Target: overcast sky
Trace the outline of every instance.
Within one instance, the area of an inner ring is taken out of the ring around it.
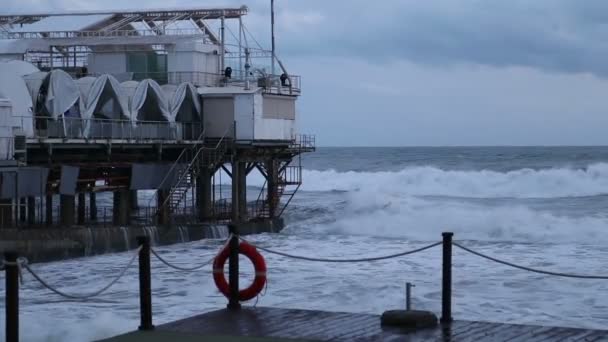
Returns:
[[[299,101],[298,118],[301,132],[316,134],[319,144],[333,146],[476,145],[608,145],[608,1],[602,0],[408,0],[343,0],[276,0],[278,53],[290,72],[303,76],[303,95]],[[165,0],[3,0],[2,12],[159,7],[249,5],[250,13],[244,20],[262,43],[269,41],[269,0],[234,1],[228,0],[197,1]]]

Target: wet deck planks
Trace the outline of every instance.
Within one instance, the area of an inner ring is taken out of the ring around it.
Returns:
[[[274,339],[293,339],[311,341],[486,341],[608,341],[608,331],[554,327],[462,321],[456,321],[451,324],[432,329],[413,331],[395,328],[386,328],[381,326],[379,316],[374,315],[343,313],[290,309],[268,308],[244,308],[239,311],[219,310],[159,326],[156,331],[161,332],[183,334],[191,336],[244,336]],[[138,339],[126,339],[109,339],[108,341],[137,341]]]

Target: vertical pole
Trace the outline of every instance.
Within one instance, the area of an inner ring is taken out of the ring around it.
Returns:
[[[227,306],[229,310],[230,309],[237,310],[241,308],[239,301],[239,249],[238,226],[233,223],[228,226],[232,237],[229,243],[230,252],[229,257],[229,287],[230,291],[229,296],[229,302]]]
[[[267,197],[268,215],[270,219],[274,219],[277,209],[279,203],[278,192],[278,174],[277,165],[275,160],[269,159],[266,164],[267,176]]]
[[[20,214],[19,219],[21,223],[25,223],[26,221],[26,210],[27,206],[26,201],[26,197],[21,197],[19,200],[19,212]]]
[[[237,163],[238,170],[238,192],[239,200],[238,198],[239,216],[239,222],[245,222],[248,220],[247,193],[247,178],[246,163],[242,161]]]
[[[18,256],[16,252],[5,252],[4,257],[7,262],[12,264],[5,266],[6,277],[5,281],[6,301],[5,306],[6,320],[5,324],[6,334],[6,342],[18,342],[19,338],[19,270],[16,264]]]
[[[139,236],[137,239],[137,243],[141,248],[139,252],[139,280],[140,302],[140,315],[141,319],[140,323],[139,330],[153,330],[154,326],[152,323],[152,312],[151,289],[150,256],[150,238],[146,236]]]
[[[407,282],[406,285],[406,310],[409,311],[411,310],[411,287],[414,285],[409,282]]]
[[[271,59],[271,72],[272,78],[275,74],[275,38],[274,29],[275,23],[274,4],[274,0],[271,0],[271,44],[272,48]]]
[[[82,192],[78,194],[77,215],[77,221],[78,225],[84,225],[85,221],[86,209],[85,194],[86,193]]]
[[[90,213],[90,217],[91,221],[96,221],[97,219],[97,214],[96,197],[96,193],[92,192],[89,194],[90,206],[89,205]]]
[[[236,156],[233,156],[233,160],[231,164],[232,173],[231,177],[232,195],[232,223],[236,224],[240,222],[239,212],[239,180],[240,176],[239,167],[239,163],[237,160]]]
[[[222,76],[225,68],[225,18],[223,14],[221,17],[221,25],[220,29],[221,41],[220,52],[221,50],[220,63],[219,62],[220,67],[219,74]]]
[[[443,240],[443,256],[442,279],[442,315],[440,321],[443,323],[449,323],[453,321],[451,309],[452,309],[452,244],[453,232],[442,232]]]
[[[60,217],[61,224],[68,227],[74,225],[74,218],[75,196],[71,195],[66,195],[62,194],[60,197],[60,211],[61,219]]]
[[[242,81],[243,77],[243,62],[242,53],[243,55],[242,42],[243,31],[242,24],[242,18],[240,15],[238,19],[239,21],[239,53],[239,68],[240,78]]]
[[[36,201],[35,197],[33,197],[29,196],[28,198],[27,196],[27,217],[28,225],[33,226],[36,222]]]

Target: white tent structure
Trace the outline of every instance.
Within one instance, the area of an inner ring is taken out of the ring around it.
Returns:
[[[161,87],[167,98],[171,116],[175,122],[192,122],[201,121],[201,105],[198,93],[196,87],[190,83],[181,83],[180,86],[168,84]]]
[[[202,127],[201,108],[201,102],[196,87],[190,83],[186,82],[179,85],[166,84],[162,86],[163,91],[167,97],[171,116],[173,121],[177,122],[175,133],[175,138],[180,139],[195,139],[200,136]]]
[[[79,117],[79,114],[73,112],[67,113],[72,109],[76,109],[80,98],[80,92],[79,88],[71,76],[64,71],[59,69],[55,69],[50,72],[37,72],[24,76],[25,81],[31,96],[32,102],[36,103],[40,100],[42,100],[47,114],[55,120],[68,116]]]
[[[10,101],[12,109],[10,117],[5,110],[0,121],[0,125],[10,130],[12,135],[12,128],[16,127],[21,129],[26,136],[30,137],[34,137],[33,110],[33,104],[27,87],[22,77],[28,74],[34,73],[39,71],[36,67],[29,63],[21,61],[10,61],[6,62],[0,62],[0,92],[2,96]]]
[[[104,126],[108,127],[113,126],[111,120],[131,120],[128,104],[128,100],[122,91],[120,83],[112,75],[103,75],[99,77],[86,77],[76,80],[80,93],[82,106],[81,117],[85,119],[84,136],[88,137],[91,132],[91,127],[93,124],[93,136],[98,136],[103,133]],[[89,121],[89,119],[109,119],[105,122],[90,121]]]
[[[163,121],[174,122],[169,109],[169,105],[166,97],[159,84],[155,81],[151,79],[146,79],[140,82],[134,81],[126,81],[121,84],[121,89],[128,99],[130,114],[131,119],[135,121]]]

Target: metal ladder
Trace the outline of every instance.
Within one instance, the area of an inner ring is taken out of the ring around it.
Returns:
[[[161,183],[161,185],[154,196],[150,199],[149,206],[154,198],[158,199],[159,192],[165,183],[173,179],[172,175],[175,171],[177,180],[171,187],[167,196],[161,204],[156,208],[156,217],[167,207],[169,214],[175,212],[195,183],[195,179],[201,168],[211,166],[221,161],[226,153],[226,149],[223,143],[225,138],[228,133],[228,129],[214,147],[208,148],[204,146],[205,133],[204,129],[198,139],[201,143],[189,149],[184,149],[171,168]],[[188,162],[187,167],[180,167]]]

